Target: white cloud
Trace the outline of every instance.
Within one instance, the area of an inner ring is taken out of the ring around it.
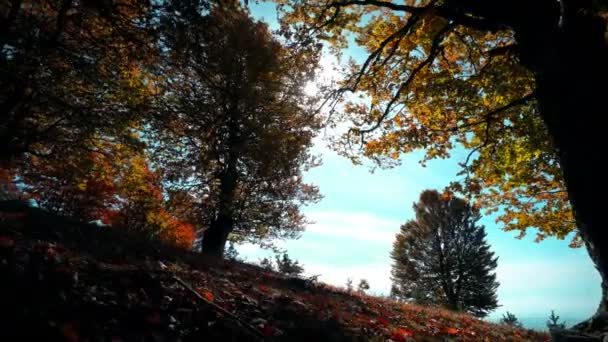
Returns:
[[[338,212],[326,212],[308,212],[306,217],[315,222],[308,226],[305,234],[312,234],[329,237],[363,241],[391,245],[400,226],[401,222],[394,220],[387,219],[368,213]]]
[[[511,291],[515,291],[522,290],[528,292],[539,292],[556,289],[563,284],[572,284],[581,283],[588,284],[590,279],[596,278],[599,285],[600,279],[598,274],[591,264],[587,265],[581,265],[581,263],[569,262],[558,259],[553,260],[548,260],[508,262],[502,263],[499,259],[497,270],[497,278],[500,283],[502,288],[507,288]]]
[[[579,315],[583,316],[594,311],[600,299],[600,277],[592,265],[584,265],[580,263],[564,261],[559,259],[555,259],[509,262],[503,263],[499,260],[497,270],[497,280],[501,283],[498,292],[499,304],[503,306],[501,311],[509,311],[526,315],[545,315],[553,309],[560,313]]]

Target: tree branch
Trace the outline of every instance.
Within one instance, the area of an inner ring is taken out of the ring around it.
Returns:
[[[355,5],[361,5],[365,6],[367,5],[379,7],[386,8],[397,11],[401,11],[415,14],[420,13],[426,9],[426,7],[419,7],[400,4],[397,4],[390,1],[372,0],[348,0],[344,1],[338,1],[328,4],[327,7],[345,7]]]
[[[517,50],[518,46],[517,44],[513,43],[514,44],[510,44],[498,47],[483,52],[487,54],[491,57],[507,55],[512,54]]]
[[[386,8],[395,11],[405,12],[413,14],[421,14],[429,10],[434,10],[438,15],[455,23],[455,24],[483,31],[495,31],[506,28],[505,26],[493,21],[484,18],[472,16],[445,5],[434,6],[432,2],[426,6],[422,7],[413,6],[402,4],[397,4],[390,1],[372,0],[346,0],[342,1],[336,1],[325,6],[328,7],[344,7],[356,5],[363,6],[374,6],[382,8]]]
[[[385,118],[389,115],[394,104],[400,97],[403,92],[411,83],[419,72],[424,68],[433,62],[440,51],[440,44],[445,33],[448,32],[456,26],[453,24],[448,24],[438,32],[433,41],[430,52],[426,59],[417,65],[412,71],[406,80],[401,85],[387,105],[384,112],[374,125],[371,127],[366,129],[360,130],[360,134],[368,133],[377,129],[381,125]]]
[[[339,89],[338,91],[342,92],[346,91],[355,92],[357,87],[360,83],[361,79],[367,70],[369,66],[375,64],[379,56],[388,44],[395,39],[406,35],[407,33],[419,19],[419,16],[416,15],[411,17],[405,25],[400,29],[392,34],[381,42],[378,48],[369,55],[357,74],[353,85]],[[396,49],[396,45],[385,59],[384,64],[394,55]],[[376,61],[372,60],[376,59]]]

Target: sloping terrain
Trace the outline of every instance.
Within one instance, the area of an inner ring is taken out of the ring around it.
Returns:
[[[0,340],[93,341],[411,341],[548,341],[548,335],[532,331],[491,324],[468,316],[439,309],[402,304],[380,298],[349,293],[331,286],[300,279],[287,278],[249,264],[204,259],[199,255],[137,240],[113,229],[80,223],[31,208],[5,208],[0,211],[0,260],[2,316],[0,326]]]

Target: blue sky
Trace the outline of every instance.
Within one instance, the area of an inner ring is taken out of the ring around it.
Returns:
[[[401,224],[414,217],[412,206],[423,189],[441,189],[456,178],[457,165],[466,155],[466,151],[456,151],[450,159],[430,161],[425,168],[419,164],[421,153],[417,152],[402,156],[402,165],[394,169],[370,171],[369,166],[355,166],[349,161],[327,148],[325,137],[318,137],[314,149],[323,159],[323,165],[309,171],[304,179],[319,186],[324,197],[319,203],[305,208],[304,213],[315,223],[308,226],[300,239],[279,243],[292,257],[304,264],[308,275],[319,274],[322,281],[342,286],[350,276],[356,284],[360,278],[365,278],[371,283],[370,293],[388,294],[390,287],[390,253],[394,237]],[[542,328],[552,308],[569,324],[588,318],[596,309],[600,296],[600,279],[585,250],[568,248],[568,242],[550,238],[540,243],[533,243],[534,232],[522,240],[514,239],[515,234],[502,231],[492,216],[486,216],[479,222],[485,225],[489,242],[498,257],[497,277],[500,284],[498,295],[500,308],[488,318],[495,321],[507,310],[513,313],[530,328]],[[276,15],[272,4],[250,4],[253,16],[269,23],[271,27],[276,28]],[[250,245],[238,246],[240,254],[250,261],[256,261],[270,253]],[[346,52],[358,60],[362,54],[356,48]]]

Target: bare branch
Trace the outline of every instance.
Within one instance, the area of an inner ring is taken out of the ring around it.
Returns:
[[[494,21],[479,17],[476,17],[445,5],[434,6],[433,3],[423,7],[419,7],[402,4],[397,4],[390,1],[372,0],[345,0],[343,1],[336,1],[325,6],[330,7],[344,7],[356,5],[365,6],[374,6],[382,8],[386,8],[395,11],[405,12],[413,14],[420,14],[428,10],[434,10],[438,15],[451,21],[458,25],[484,31],[495,31],[506,28],[502,25]]]
[[[504,55],[508,55],[512,54],[516,52],[518,48],[518,44],[510,44],[502,46],[496,48],[485,51],[485,53],[492,57]]]
[[[420,13],[426,9],[425,7],[419,7],[400,4],[397,4],[390,1],[372,0],[347,0],[343,1],[339,1],[333,2],[327,5],[329,7],[345,7],[355,5],[361,5],[365,6],[367,5],[391,9],[391,10],[400,11],[416,14]]]

